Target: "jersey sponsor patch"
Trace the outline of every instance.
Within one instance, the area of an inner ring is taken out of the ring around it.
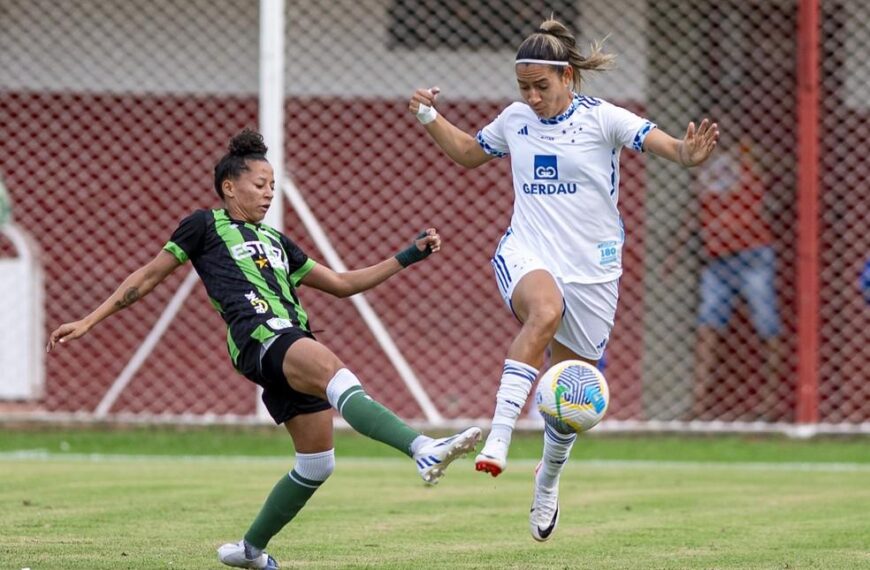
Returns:
[[[278,331],[283,330],[295,327],[292,321],[288,319],[284,318],[273,317],[266,322],[267,325],[274,330]]]
[[[600,255],[599,261],[600,265],[609,265],[618,261],[619,247],[618,242],[614,241],[609,241],[605,242],[602,242],[597,245]]]
[[[265,314],[268,310],[268,303],[262,299],[257,296],[253,291],[249,291],[245,296],[250,302],[254,309],[257,314]]]
[[[280,248],[270,244],[252,240],[241,243],[231,246],[230,250],[232,255],[235,260],[241,260],[256,256],[255,261],[260,269],[264,268],[268,263],[274,268],[280,268],[287,271],[288,265],[284,251]]]
[[[558,179],[558,170],[557,157],[554,155],[535,155],[534,160],[534,179],[539,180],[554,180]]]
[[[523,184],[522,189],[524,194],[539,195],[550,195],[573,194],[577,193],[578,187],[576,183],[533,183],[529,184]]]

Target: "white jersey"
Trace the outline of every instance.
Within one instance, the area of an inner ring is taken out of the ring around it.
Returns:
[[[623,146],[642,152],[645,138],[655,125],[627,110],[598,99],[575,94],[571,105],[562,115],[549,119],[540,119],[526,103],[513,103],[477,134],[477,141],[488,154],[499,157],[510,154],[515,196],[511,228],[517,239],[544,262],[551,271],[566,282],[600,283],[616,279],[622,274],[622,249],[624,233],[617,206],[619,191],[619,156]]]

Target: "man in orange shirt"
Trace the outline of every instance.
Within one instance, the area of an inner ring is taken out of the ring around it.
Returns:
[[[693,417],[718,416],[720,412],[706,404],[710,381],[717,363],[717,348],[730,321],[738,296],[746,302],[754,328],[763,345],[765,360],[762,376],[768,387],[759,391],[757,411],[764,412],[763,397],[776,387],[772,383],[782,364],[780,335],[781,325],[774,285],[776,272],[772,233],[765,214],[765,186],[751,153],[751,147],[746,140],[729,148],[723,148],[699,169],[696,181],[696,195],[705,262],[700,281],[700,304],[695,359],[695,377]],[[693,224],[690,211],[677,236],[677,243],[686,243]],[[669,273],[676,261],[675,252],[665,261],[665,271]]]

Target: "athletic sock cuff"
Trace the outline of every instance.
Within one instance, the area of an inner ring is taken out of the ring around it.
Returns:
[[[544,438],[552,441],[553,443],[565,445],[573,443],[577,438],[577,433],[568,434],[557,431],[548,424],[545,424],[544,433]]]
[[[331,406],[340,412],[340,405],[343,404],[342,397],[349,390],[356,387],[362,390],[360,382],[353,372],[345,368],[338,370],[326,387],[327,398]]]
[[[323,452],[306,454],[302,453],[296,453],[296,463],[294,467],[293,472],[297,473],[303,479],[308,481],[323,482],[331,475],[335,467],[335,459],[334,448]]]
[[[510,375],[517,376],[526,380],[531,383],[534,383],[538,374],[538,370],[530,365],[522,362],[510,359],[505,359],[503,371],[503,375]]]

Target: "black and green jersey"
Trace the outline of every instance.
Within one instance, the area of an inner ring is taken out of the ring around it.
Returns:
[[[263,224],[254,224],[232,219],[225,209],[196,211],[181,222],[163,249],[171,253],[182,263],[190,259],[204,284],[212,303],[222,316],[228,327],[227,336],[228,349],[234,364],[238,364],[239,353],[252,342],[260,343],[283,332],[298,328],[309,331],[308,316],[301,306],[295,290],[302,278],[316,265],[296,244],[276,230]]]

